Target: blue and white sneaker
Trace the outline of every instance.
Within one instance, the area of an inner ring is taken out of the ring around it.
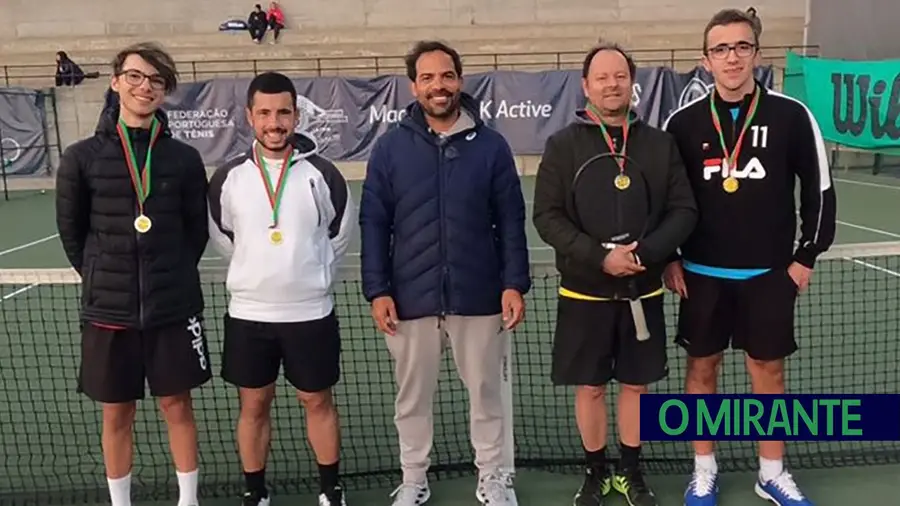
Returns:
[[[768,501],[778,506],[814,506],[812,502],[803,495],[790,473],[783,471],[779,476],[764,483],[758,478],[755,488],[755,492],[759,497]]]
[[[684,501],[684,506],[717,506],[718,484],[717,474],[711,472],[704,469],[695,469],[690,482],[685,492]]]

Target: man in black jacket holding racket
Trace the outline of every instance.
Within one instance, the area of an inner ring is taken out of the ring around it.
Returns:
[[[533,220],[539,235],[556,251],[556,263],[562,277],[553,350],[552,379],[556,385],[575,385],[575,415],[586,453],[586,477],[575,498],[575,506],[601,506],[604,497],[612,488],[625,495],[632,506],[656,506],[654,494],[645,484],[639,466],[640,444],[640,395],[668,374],[662,279],[666,260],[691,233],[697,218],[696,205],[677,146],[670,135],[639,120],[630,108],[635,63],[618,45],[602,45],[588,52],[583,64],[583,89],[588,102],[586,109],[577,111],[573,122],[548,138],[537,176]],[[606,462],[607,424],[605,385],[614,378],[621,384],[618,407],[620,459],[612,474]]]

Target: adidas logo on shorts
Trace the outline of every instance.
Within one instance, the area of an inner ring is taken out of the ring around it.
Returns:
[[[208,365],[204,350],[203,335],[203,329],[202,325],[197,317],[192,317],[188,320],[188,324],[186,328],[194,337],[191,344],[198,354],[199,362],[201,369],[205,371]]]

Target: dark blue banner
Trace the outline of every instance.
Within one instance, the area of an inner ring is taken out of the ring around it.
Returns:
[[[323,154],[334,160],[366,160],[377,138],[402,118],[405,108],[413,99],[406,76],[383,76],[374,78],[354,78],[336,77],[298,78],[294,79],[299,95],[297,104],[301,112],[300,128],[309,132],[318,140]],[[574,69],[538,72],[500,71],[465,76],[464,90],[480,101],[480,117],[504,135],[517,155],[537,155],[542,152],[547,137],[572,121],[574,110],[585,105],[580,72]],[[249,79],[217,79],[212,81],[184,84],[167,101],[166,108],[174,135],[197,147],[208,165],[216,165],[249,147],[252,137],[244,110]],[[679,73],[667,67],[643,67],[638,69],[631,100],[639,115],[653,126],[661,126],[675,109],[708,92],[712,82],[708,73],[699,67],[688,73]],[[757,78],[769,88],[773,82],[773,68],[757,68]]]
[[[44,94],[39,91],[19,88],[1,88],[0,93],[0,161],[6,174],[15,176],[46,175],[46,171],[49,167],[49,157],[48,144],[45,132],[46,117],[45,112]]]
[[[641,439],[647,441],[758,441],[765,440],[788,441],[900,441],[900,395],[720,395],[692,395],[646,394],[641,397]]]

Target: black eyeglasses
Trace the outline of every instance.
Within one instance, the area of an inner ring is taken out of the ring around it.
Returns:
[[[149,75],[135,69],[127,69],[116,75],[123,78],[128,85],[137,87],[143,84],[145,79],[149,81],[151,89],[158,91],[165,90],[167,84],[164,78],[159,75]]]
[[[753,55],[756,49],[756,45],[748,42],[739,42],[739,43],[732,45],[723,44],[707,49],[707,56],[708,56],[714,59],[725,59],[732,50],[733,50],[738,57],[745,58]]]

